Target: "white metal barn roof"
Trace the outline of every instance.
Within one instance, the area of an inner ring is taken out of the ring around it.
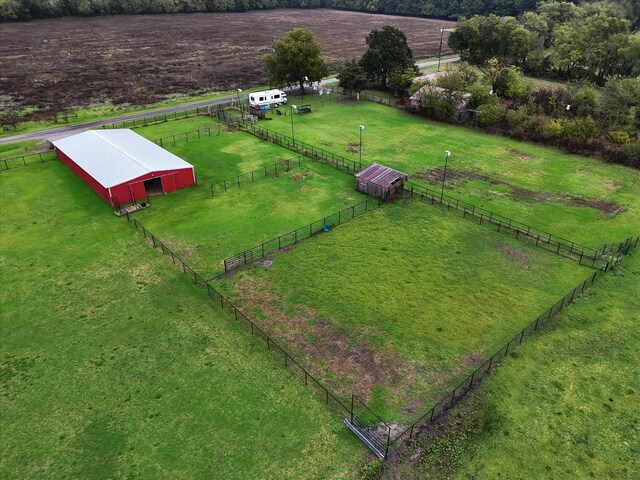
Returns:
[[[129,129],[119,129],[115,130],[91,130],[51,142],[103,186],[107,188],[112,187],[153,172],[188,168],[193,169],[192,165]]]

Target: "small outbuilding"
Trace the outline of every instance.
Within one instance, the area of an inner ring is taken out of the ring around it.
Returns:
[[[195,184],[195,173],[192,165],[129,129],[93,130],[70,136],[53,142],[57,156],[87,184],[110,204],[117,207],[130,203],[135,203],[154,195],[166,193]]]
[[[384,201],[390,201],[396,196],[401,195],[404,189],[404,185],[410,176],[406,174],[376,163],[374,163],[368,167],[355,174],[356,180],[356,189],[359,191],[380,199]]]

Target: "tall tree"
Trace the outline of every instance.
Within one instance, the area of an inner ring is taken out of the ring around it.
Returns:
[[[400,29],[390,26],[384,26],[383,28],[374,30],[367,35],[366,40],[368,49],[363,56],[361,62],[362,66],[367,73],[371,81],[384,87],[386,87],[389,77],[396,71],[403,71],[410,67],[416,71],[418,70],[414,60],[413,53],[408,44],[406,35]]]
[[[305,82],[316,82],[328,75],[328,69],[326,64],[320,56],[322,49],[321,45],[315,41],[313,33],[307,30],[296,28],[288,33],[285,39],[276,41],[273,53],[264,57],[264,67],[270,77],[271,83],[277,85],[291,85],[298,84],[304,94]]]
[[[369,80],[366,73],[360,63],[355,59],[351,59],[346,62],[344,67],[340,71],[337,76],[340,83],[340,86],[346,93],[351,94],[355,93],[359,101],[360,92],[369,86]]]

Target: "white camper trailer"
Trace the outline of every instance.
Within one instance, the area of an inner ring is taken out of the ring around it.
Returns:
[[[282,105],[287,103],[287,97],[285,92],[278,89],[264,91],[251,93],[249,95],[249,105],[255,108],[268,109],[272,105]]]

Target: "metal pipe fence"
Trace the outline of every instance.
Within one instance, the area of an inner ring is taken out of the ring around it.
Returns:
[[[444,396],[429,410],[411,425],[401,432],[390,441],[390,446],[394,446],[399,441],[403,439],[409,440],[418,435],[420,431],[426,429],[440,416],[451,408],[461,399],[476,385],[516,347],[520,345],[527,338],[534,334],[561,312],[566,307],[572,303],[578,298],[616,263],[637,246],[640,240],[640,236],[630,238],[619,244],[614,256],[604,264],[603,268],[597,270],[581,283],[533,321],[521,331],[513,337],[510,341],[478,367],[450,392]]]
[[[211,185],[210,187],[212,196],[214,196],[216,191],[221,191],[226,192],[229,188],[236,187],[240,188],[243,183],[250,182],[252,183],[259,179],[276,176],[280,173],[290,171],[291,167],[302,167],[301,157],[299,155],[296,159],[286,159],[250,172],[241,174]]]
[[[513,235],[518,239],[523,239],[538,247],[577,261],[582,265],[598,268],[602,267],[606,261],[604,250],[598,250],[585,246],[573,241],[536,228],[482,208],[435,190],[413,184],[409,182],[405,185],[404,196],[418,199],[423,202],[442,207],[460,214],[465,218],[481,224],[494,227],[497,231]]]
[[[37,153],[10,157],[0,159],[4,167],[0,170],[9,170],[15,168],[23,167],[37,163],[43,163],[57,159],[56,152],[52,150],[50,151]]]
[[[196,285],[205,289],[209,299],[247,328],[251,335],[259,339],[265,348],[273,354],[281,361],[283,366],[296,378],[302,382],[323,401],[328,408],[343,419],[350,419],[363,436],[369,443],[378,445],[384,440],[388,453],[389,435],[381,439],[381,435],[372,430],[366,420],[361,419],[357,412],[353,400],[349,407],[302,365],[284,348],[260,326],[241,311],[231,302],[213,287],[210,282],[190,266],[178,255],[129,213],[126,213],[126,219],[136,230],[140,232],[150,245],[161,251],[163,255],[169,257],[174,265],[178,266]]]
[[[382,202],[379,200],[368,199],[366,200],[297,229],[282,235],[256,246],[239,253],[226,258],[223,261],[225,272],[231,271],[254,261],[264,258],[269,254],[295,244],[301,241],[309,238],[321,232],[326,231],[335,226],[343,223],[378,207]]]

